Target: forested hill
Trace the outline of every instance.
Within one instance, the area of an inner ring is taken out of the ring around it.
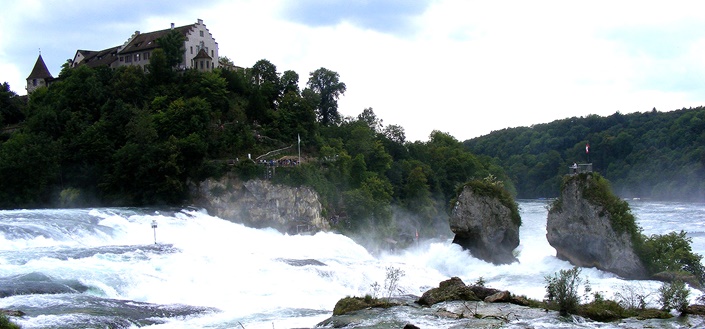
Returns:
[[[558,194],[562,176],[568,173],[568,167],[575,162],[580,163],[593,162],[593,168],[611,181],[613,190],[621,197],[630,198],[638,197],[665,200],[684,200],[705,201],[705,108],[699,107],[659,113],[656,109],[646,113],[616,114],[605,117],[594,115],[579,118],[575,117],[529,127],[510,128],[496,131],[484,136],[465,141],[464,145],[474,154],[494,157],[507,172],[516,187],[519,198],[554,197]],[[586,146],[589,142],[590,147],[587,155]]]
[[[320,195],[326,217],[331,219],[335,229],[345,232],[372,231],[367,236],[393,237],[449,233],[447,217],[450,201],[457,196],[457,188],[474,179],[503,180],[508,190],[513,188],[501,168],[491,163],[489,158],[478,158],[465,149],[462,142],[445,133],[434,131],[427,142],[406,142],[403,127],[383,124],[369,107],[355,117],[343,117],[338,112],[337,99],[345,94],[346,86],[336,71],[321,68],[307,74],[305,87],[300,89],[298,73],[288,70],[280,73],[274,64],[264,58],[245,70],[216,69],[209,72],[175,70],[179,42],[166,43],[170,40],[159,42],[164,49],[155,50],[146,69],[134,66],[91,68],[83,65],[73,68],[66,64],[57,80],[25,97],[17,96],[6,82],[0,86],[0,209],[51,207],[182,205],[190,202],[190,187],[210,177],[236,176],[243,180],[258,178],[295,186],[312,186]],[[220,58],[222,66],[229,67],[227,58]]]

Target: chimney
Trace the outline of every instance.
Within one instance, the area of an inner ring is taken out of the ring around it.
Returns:
[[[171,29],[173,30],[175,26],[175,24],[173,23],[171,23]]]
[[[201,19],[197,19],[197,24],[202,25],[203,25],[203,20]]]

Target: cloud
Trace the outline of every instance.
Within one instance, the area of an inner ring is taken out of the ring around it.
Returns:
[[[291,1],[286,3],[282,12],[283,17],[294,22],[314,27],[333,26],[346,22],[364,29],[370,29],[381,32],[402,35],[409,34],[414,29],[412,18],[423,13],[431,2],[427,0],[420,1],[388,0],[377,1],[367,0],[302,0],[300,1]]]
[[[194,2],[190,1],[65,1],[61,3],[35,0],[25,0],[6,3],[0,22],[0,70],[14,90],[23,89],[24,79],[32,68],[39,47],[52,73],[56,76],[61,65],[79,49],[103,49],[123,43],[136,29],[144,32],[167,28],[171,22],[184,26],[202,18],[220,45],[220,56],[227,56],[240,66],[251,66],[259,59],[266,59],[276,65],[279,72],[295,70],[304,86],[311,72],[322,67],[338,72],[348,91],[339,100],[341,115],[355,116],[370,106],[385,124],[402,125],[409,140],[426,140],[433,129],[443,131],[463,140],[508,127],[525,126],[575,116],[649,111],[654,107],[662,111],[701,105],[705,102],[705,31],[705,4],[695,1],[674,1],[667,3],[595,1],[588,4],[565,1],[501,1],[445,0],[403,1],[243,0]]]

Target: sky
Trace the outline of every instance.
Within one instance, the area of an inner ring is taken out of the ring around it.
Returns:
[[[348,89],[338,102],[341,115],[355,117],[369,107],[384,124],[403,126],[408,141],[426,141],[435,129],[462,141],[506,128],[529,126],[566,118],[621,113],[674,110],[705,105],[705,1],[579,1],[369,0],[152,0],[146,1],[4,0],[0,17],[0,82],[8,82],[13,91],[24,96],[26,81],[40,51],[51,73],[57,77],[65,60],[73,58],[77,49],[100,50],[123,44],[136,30],[147,32],[191,24],[202,18],[219,45],[219,55],[229,57],[237,66],[250,67],[262,58],[272,62],[280,73],[290,69],[298,73],[303,88],[311,72],[323,67],[338,73]]]

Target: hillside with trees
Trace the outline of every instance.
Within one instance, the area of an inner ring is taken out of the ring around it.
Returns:
[[[336,102],[347,91],[337,72],[324,68],[310,72],[305,89],[299,88],[299,75],[293,71],[279,72],[274,64],[264,59],[245,70],[218,69],[208,72],[174,70],[169,52],[156,50],[145,73],[140,67],[98,68],[64,66],[59,79],[48,87],[39,89],[26,98],[17,96],[5,83],[0,94],[0,129],[0,209],[52,207],[187,205],[189,201],[189,186],[206,178],[232,174],[244,179],[259,178],[290,185],[311,185],[321,195],[325,214],[339,230],[362,231],[373,225],[378,235],[390,230],[413,237],[416,229],[426,236],[449,232],[447,221],[450,200],[456,196],[456,189],[468,181],[490,175],[506,180],[503,170],[485,158],[478,158],[464,148],[462,143],[446,133],[434,131],[427,142],[407,142],[402,126],[382,124],[371,108],[363,109],[357,117],[341,117]],[[297,159],[300,145],[302,161],[298,165],[278,167],[271,178],[264,163],[288,158]],[[226,58],[220,58],[223,64],[232,63]]]
[[[509,128],[463,142],[467,149],[476,155],[491,157],[504,168],[515,186],[518,198],[557,197],[562,176],[568,173],[568,167],[575,163],[593,163],[593,169],[609,179],[616,194],[626,198],[648,198],[662,200],[683,200],[702,201],[705,197],[705,108],[699,107],[666,112],[651,111],[645,113],[615,114],[605,117],[594,115],[578,118],[574,117],[529,127]],[[585,152],[589,143],[589,153]]]

